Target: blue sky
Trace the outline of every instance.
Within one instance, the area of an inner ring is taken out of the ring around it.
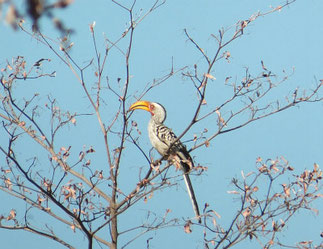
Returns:
[[[247,172],[254,171],[256,158],[275,158],[284,156],[295,169],[296,173],[312,168],[313,163],[323,164],[323,132],[323,103],[302,105],[251,124],[241,129],[219,136],[211,142],[210,147],[195,150],[191,153],[196,163],[208,167],[208,171],[201,176],[191,176],[200,207],[207,201],[222,217],[218,222],[226,224],[235,213],[234,207],[239,203],[226,192],[234,187],[230,184],[232,177],[241,177],[241,171]],[[297,1],[281,11],[258,19],[247,28],[243,37],[236,40],[225,49],[231,52],[230,64],[224,61],[217,64],[212,72],[216,79],[210,83],[206,109],[218,104],[228,97],[228,90],[223,86],[225,77],[229,76],[239,82],[244,76],[246,66],[254,76],[262,72],[261,61],[276,74],[282,77],[285,71],[291,75],[288,81],[273,92],[269,99],[282,99],[296,89],[313,89],[322,77],[323,43],[322,9],[323,2],[318,0]],[[240,20],[245,20],[258,11],[265,12],[272,6],[282,5],[284,1],[217,0],[187,1],[168,1],[139,24],[135,32],[131,61],[131,83],[128,94],[138,96],[147,84],[169,72],[173,59],[175,69],[196,64],[203,66],[203,57],[188,40],[183,31],[185,27],[189,33],[208,54],[213,54],[216,43],[210,34],[217,34],[219,29],[230,27]],[[41,95],[40,103],[45,103],[47,93],[56,98],[62,109],[80,113],[92,112],[79,84],[65,65],[45,46],[21,32],[16,32],[2,23],[0,30],[2,37],[0,41],[0,68],[4,67],[7,60],[19,55],[24,56],[30,64],[41,58],[50,58],[52,62],[46,62],[43,67],[46,72],[56,71],[56,77],[33,81],[20,82],[15,90],[18,96],[29,96],[37,90]],[[128,19],[127,13],[109,1],[76,1],[70,7],[57,13],[68,27],[72,27],[76,32],[70,37],[74,44],[71,54],[80,65],[86,65],[94,56],[93,44],[88,25],[95,21],[96,37],[99,49],[103,54],[105,46],[104,38],[115,40],[126,30]],[[197,100],[195,90],[190,82],[177,74],[147,94],[145,99],[162,103],[168,111],[167,125],[179,135],[192,118]],[[146,210],[153,210],[161,216],[167,208],[171,208],[173,217],[188,217],[193,215],[183,181],[179,186],[157,191],[148,203],[139,203],[134,207],[136,214],[123,219],[120,230],[129,228],[133,224],[138,224],[145,219]],[[91,158],[94,169],[102,170],[105,161],[102,136],[95,119],[80,116],[75,127],[70,127],[57,139],[57,147],[72,145],[76,154],[84,146],[93,146],[98,153]],[[143,248],[148,238],[152,235],[151,248],[203,248],[203,229],[193,228],[193,234],[185,234],[181,226],[142,236],[127,248]],[[300,212],[289,224],[282,239],[288,243],[304,240],[320,241],[319,233],[323,230],[322,218],[309,212]],[[1,231],[0,238],[6,249],[39,248],[63,248],[55,242],[37,237],[28,233]],[[126,184],[130,182],[135,184],[138,178],[138,167],[147,166],[144,160],[134,148],[123,158],[126,169],[122,169],[123,177],[120,181],[125,190],[132,187]],[[117,77],[124,79],[124,59],[115,48],[111,53],[104,72],[117,90]],[[146,132],[146,126],[150,116],[146,113],[138,111],[132,115],[142,133],[138,141],[147,153],[151,147]],[[103,116],[109,123],[117,99],[107,93],[103,96],[107,104]],[[40,24],[45,35],[54,39],[60,37],[49,20],[43,19]],[[212,128],[209,121],[193,127],[182,140],[190,139],[206,126]],[[20,144],[22,156],[36,150],[40,157],[46,158],[35,144],[30,144],[27,149]],[[0,196],[8,211],[17,201],[0,191]],[[135,14],[140,15],[140,8],[147,11],[151,1],[139,1]],[[77,234],[75,244],[76,248],[86,248],[82,235]],[[90,67],[86,75],[89,82],[93,79],[94,69]],[[244,246],[259,248],[259,244],[246,242]],[[316,201],[315,206],[322,212],[322,200]],[[35,212],[30,217],[37,222],[39,218]],[[41,119],[46,128],[46,114]],[[30,20],[26,19],[26,27],[30,26]],[[136,98],[129,98],[129,106]],[[69,228],[61,228],[71,235]],[[120,47],[126,46],[122,41]]]

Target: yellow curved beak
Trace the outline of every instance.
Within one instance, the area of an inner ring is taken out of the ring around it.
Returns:
[[[141,109],[149,112],[151,111],[150,108],[150,102],[148,101],[138,101],[136,102],[130,106],[129,110],[132,111],[132,110]]]

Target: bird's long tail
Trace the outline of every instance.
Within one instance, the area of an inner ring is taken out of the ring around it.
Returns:
[[[184,173],[183,176],[187,189],[188,193],[192,203],[193,209],[197,218],[198,218],[198,222],[201,223],[201,219],[199,209],[194,192],[190,178],[188,173]]]

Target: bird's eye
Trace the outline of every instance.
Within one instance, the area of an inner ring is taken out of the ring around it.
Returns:
[[[149,107],[151,115],[154,116],[154,112],[153,112],[155,108],[156,107],[152,104],[149,104]]]

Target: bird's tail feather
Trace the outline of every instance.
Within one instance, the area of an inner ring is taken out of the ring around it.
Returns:
[[[199,209],[194,192],[190,178],[188,174],[189,173],[184,173],[183,176],[187,189],[189,196],[191,200],[194,212],[198,219],[198,222],[201,223],[201,219]]]

